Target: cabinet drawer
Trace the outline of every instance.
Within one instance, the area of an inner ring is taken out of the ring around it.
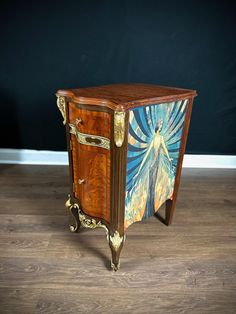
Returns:
[[[110,114],[106,112],[100,111],[94,111],[80,108],[74,103],[70,103],[69,106],[69,123],[71,123],[76,126],[79,131],[85,134],[102,136],[110,139],[110,127],[111,129],[110,120]]]

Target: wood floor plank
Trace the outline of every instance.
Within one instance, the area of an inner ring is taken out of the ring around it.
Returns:
[[[17,234],[13,233],[9,234],[0,236],[0,257],[13,257],[11,258],[19,257],[34,257],[43,256],[46,254],[50,240],[50,235],[39,234],[36,236],[29,236],[29,234]]]
[[[198,292],[195,287],[181,290],[165,291],[158,289],[152,289],[149,291],[146,289],[117,288],[100,290],[101,289],[84,289],[74,290],[70,289],[65,292],[62,290],[44,290],[41,295],[37,305],[37,314],[72,313],[136,313],[141,314],[145,313],[150,314],[155,313],[160,314],[167,313],[171,314],[175,313],[216,314],[234,314],[236,303],[233,292],[229,292],[223,295],[218,291],[211,289]]]
[[[217,260],[213,258],[204,258],[199,261],[191,258],[147,256],[136,258],[127,257],[122,259],[122,269],[116,273],[110,272],[107,256],[100,254],[94,248],[93,253],[85,257],[65,258],[24,258],[20,257],[12,258],[0,258],[0,265],[1,272],[0,281],[0,287],[37,288],[66,288],[71,286],[90,287],[94,285],[95,277],[97,287],[102,288],[108,287],[113,288],[129,287],[132,288],[148,288],[179,289],[189,286],[197,286],[202,289],[212,289],[222,291],[225,289],[236,290],[236,271],[235,258],[218,257]]]
[[[0,313],[3,314],[31,314],[36,313],[36,310],[38,303],[39,298],[41,293],[41,289],[36,289],[26,288],[22,289],[12,288],[0,288]]]
[[[11,195],[12,196],[0,200],[1,205],[0,210],[0,215],[3,214],[18,215],[20,212],[22,216],[23,215],[66,215],[66,210],[62,201],[63,198],[67,198],[64,192],[60,198],[51,195],[50,197],[43,195],[40,196],[39,201],[36,202],[37,198],[29,197],[26,195],[20,199],[19,197]]]

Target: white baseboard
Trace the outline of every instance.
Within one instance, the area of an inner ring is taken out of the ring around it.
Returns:
[[[236,156],[224,155],[201,155],[185,154],[184,156],[183,167],[188,168],[219,168],[236,169]]]
[[[18,149],[0,149],[0,163],[5,164],[21,164],[44,165],[68,165],[68,153],[63,151],[52,151],[40,150]]]
[[[68,157],[67,152],[61,151],[62,152],[54,151],[33,150],[21,149],[0,149],[0,164],[21,164],[44,165],[68,165]],[[222,155],[198,155],[186,154],[184,157],[183,167],[188,168],[232,168],[236,169],[236,156]]]

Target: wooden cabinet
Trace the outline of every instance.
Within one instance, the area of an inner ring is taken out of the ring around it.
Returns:
[[[119,257],[125,238],[125,230],[133,223],[147,218],[155,214],[162,205],[166,203],[166,214],[165,221],[167,225],[171,224],[176,203],[183,159],[190,119],[193,99],[196,95],[196,91],[154,85],[140,84],[116,84],[112,85],[68,90],[58,90],[57,95],[57,104],[63,116],[66,129],[70,167],[71,189],[66,206],[72,214],[76,223],[70,227],[71,231],[78,231],[81,224],[85,227],[92,228],[101,227],[105,229],[112,254],[111,266],[116,271],[119,266]]]

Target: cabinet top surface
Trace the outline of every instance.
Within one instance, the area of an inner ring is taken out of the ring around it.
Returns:
[[[186,98],[191,98],[197,95],[195,90],[183,89],[179,88],[155,85],[136,83],[116,84],[91,87],[74,89],[60,90],[57,91],[57,95],[62,96],[66,96],[71,101],[82,104],[87,104],[104,106],[110,108],[114,110],[123,110],[132,108],[137,106],[141,106],[147,104],[152,104],[164,102],[174,101]]]

